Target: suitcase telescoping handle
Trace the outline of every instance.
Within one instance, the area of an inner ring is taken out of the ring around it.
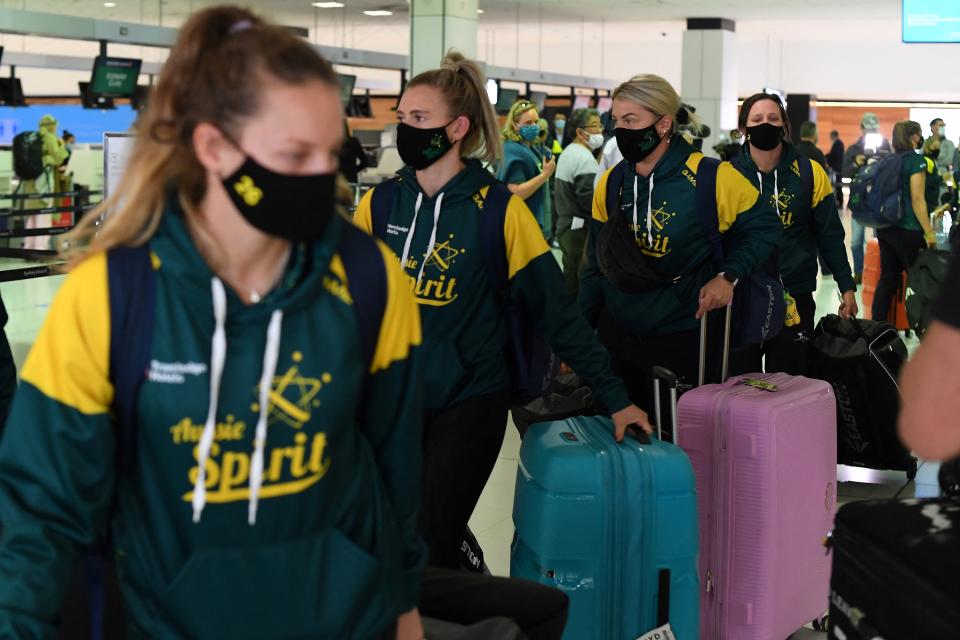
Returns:
[[[660,387],[661,380],[666,383],[670,390],[671,408],[672,430],[673,435],[677,433],[678,382],[677,376],[669,370],[660,366],[654,366],[652,372],[654,387],[654,399],[655,417],[657,425],[658,434],[658,438],[662,440],[662,413]]]
[[[721,383],[726,382],[729,371],[729,363],[732,323],[732,305],[727,305],[725,309],[725,321],[722,364],[721,379]],[[709,313],[703,315],[701,321],[698,386],[702,386],[705,382],[707,354],[708,331],[707,330],[708,317]]]

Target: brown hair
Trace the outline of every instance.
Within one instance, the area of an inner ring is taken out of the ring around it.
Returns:
[[[336,86],[339,81],[331,66],[310,45],[283,28],[268,23],[244,8],[225,6],[198,12],[184,25],[155,86],[148,105],[136,125],[137,140],[119,188],[99,208],[85,217],[63,242],[64,253],[73,266],[86,254],[122,245],[141,245],[156,232],[171,193],[176,193],[187,215],[191,215],[206,194],[207,172],[196,157],[191,138],[198,123],[212,123],[234,140],[242,122],[257,112],[265,76],[296,85],[317,80]],[[104,226],[98,232],[97,219],[109,210]]]
[[[893,130],[892,145],[895,152],[913,151],[917,148],[910,138],[914,135],[919,135],[922,139],[923,132],[920,124],[914,121],[908,120],[896,122]]]
[[[788,141],[792,138],[792,132],[791,125],[784,106],[778,95],[760,92],[751,96],[744,101],[740,109],[738,120],[738,129],[741,134],[746,130],[750,112],[755,104],[764,100],[768,100],[774,103],[779,109],[784,129],[784,139]]]
[[[441,62],[440,68],[420,73],[409,82],[408,87],[423,86],[430,86],[439,90],[443,96],[451,113],[456,117],[465,116],[470,122],[470,129],[461,142],[461,157],[476,158],[486,162],[494,162],[502,156],[502,147],[498,130],[498,120],[486,91],[486,76],[475,61],[466,59],[461,53],[451,50],[446,55]]]

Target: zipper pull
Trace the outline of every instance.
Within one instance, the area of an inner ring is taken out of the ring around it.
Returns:
[[[712,571],[708,571],[706,577],[706,592],[710,594],[713,590],[713,578]]]

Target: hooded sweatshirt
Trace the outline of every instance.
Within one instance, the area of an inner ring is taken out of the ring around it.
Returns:
[[[472,161],[431,198],[423,192],[411,168],[400,171],[397,195],[388,220],[386,243],[401,257],[421,310],[424,338],[418,369],[424,382],[426,408],[440,410],[466,399],[505,390],[510,382],[504,351],[509,338],[502,308],[487,274],[480,239],[480,225],[487,188],[496,181],[477,161]],[[515,195],[509,201],[504,229],[511,295],[522,304],[532,322],[562,358],[593,386],[596,397],[611,414],[630,405],[624,384],[611,373],[609,356],[580,314],[572,297],[566,292],[561,271],[527,205]],[[361,200],[354,219],[359,226],[372,234],[372,190]]]
[[[665,154],[647,177],[638,175],[633,164],[627,163],[621,185],[608,184],[613,167],[601,177],[595,192],[592,221],[586,251],[586,265],[581,277],[579,299],[582,310],[591,323],[596,326],[601,309],[605,307],[624,328],[633,334],[646,337],[672,334],[697,328],[700,323],[695,317],[701,287],[722,271],[738,279],[754,271],[771,253],[780,241],[782,228],[773,212],[759,196],[758,190],[727,162],[718,167],[716,196],[720,233],[734,233],[738,240],[736,249],[728,254],[723,265],[714,265],[710,258],[710,246],[696,208],[696,175],[702,155],[679,136],[673,136]],[[618,202],[636,233],[638,246],[658,275],[672,277],[684,274],[680,282],[648,292],[633,294],[621,291],[602,274],[597,258],[597,239],[608,219],[606,201],[608,189],[621,189]],[[697,265],[702,265],[693,273],[688,272]]]
[[[216,278],[194,246],[179,208],[171,206],[149,244],[158,285],[150,372],[139,393],[134,460],[121,468],[111,412],[114,391],[108,377],[110,321],[106,255],[93,253],[67,276],[25,365],[23,378],[0,448],[0,638],[54,638],[59,604],[77,561],[110,523],[129,637],[157,639],[208,638],[374,638],[417,603],[419,576],[427,551],[414,530],[419,492],[421,403],[412,357],[420,338],[419,317],[399,269],[384,246],[388,291],[381,332],[369,373],[364,368],[350,290],[337,249],[341,234],[357,232],[349,222],[335,217],[320,242],[295,247],[279,286],[259,303],[248,307]],[[257,483],[255,435],[261,420],[264,431],[261,483]],[[208,427],[213,438],[206,456],[201,443]],[[199,491],[199,466],[205,468],[205,491]]]
[[[855,285],[846,252],[845,233],[837,208],[832,184],[823,167],[818,163],[800,155],[794,146],[784,141],[781,160],[772,172],[764,173],[759,170],[750,153],[750,145],[744,143],[737,169],[760,190],[768,206],[776,211],[785,230],[779,248],[779,264],[784,287],[792,294],[807,294],[816,290],[818,271],[818,253],[829,268],[841,292],[854,291]],[[802,199],[803,186],[798,162],[810,162],[813,175],[813,191],[809,203]]]

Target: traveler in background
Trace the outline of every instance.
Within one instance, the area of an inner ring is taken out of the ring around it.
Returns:
[[[552,244],[555,240],[553,232],[555,225],[553,221],[555,217],[554,210],[553,185],[555,177],[555,172],[543,187],[542,212],[542,217],[537,219],[545,239]],[[541,159],[541,164],[551,158],[556,164],[557,158],[552,151],[549,139],[549,125],[546,119],[540,118],[538,122],[541,132],[532,148]]]
[[[543,230],[545,207],[544,200],[548,191],[547,184],[556,169],[556,162],[554,158],[545,159],[535,151],[534,146],[541,133],[537,108],[531,101],[522,100],[517,102],[511,107],[502,130],[503,154],[497,178],[506,184],[512,193],[523,199]]]
[[[344,141],[339,158],[339,162],[340,172],[346,181],[351,185],[357,185],[359,181],[359,173],[363,170],[369,167],[369,162],[360,140],[353,135],[348,122],[345,118],[343,123],[344,131]]]
[[[919,347],[906,364],[900,375],[900,388],[902,395],[902,407],[899,419],[899,433],[908,450],[925,460],[948,460],[960,456],[960,421],[956,418],[960,410],[960,377],[956,376],[960,368],[960,295],[960,260],[954,259],[933,308],[933,319]]]
[[[925,197],[926,165],[924,157],[914,152],[923,146],[922,128],[915,121],[901,121],[895,124],[893,135],[893,150],[902,157],[902,182],[901,199],[903,210],[903,218],[897,225],[877,230],[880,252],[881,271],[872,306],[872,317],[879,319],[888,317],[893,299],[901,284],[902,272],[912,267],[923,247],[936,247],[936,235],[932,228]]]
[[[942,139],[933,136],[924,141],[923,150],[926,170],[925,187],[925,199],[930,217],[940,217],[944,211],[950,210],[951,203],[941,204],[940,197],[944,181],[939,171],[937,161],[942,151]]]
[[[838,210],[843,208],[842,178],[842,174],[844,151],[844,143],[840,140],[838,131],[834,130],[830,131],[831,147],[829,152],[826,156],[827,164],[830,170],[831,178],[834,184]]]
[[[23,180],[18,190],[19,194],[49,194],[62,192],[63,176],[59,169],[70,155],[57,133],[58,122],[53,115],[45,115],[39,120],[38,129],[42,142],[42,162],[45,172],[34,180]],[[24,225],[27,230],[51,228],[52,224],[52,214],[26,215]],[[49,250],[51,245],[51,237],[48,235],[26,236],[23,241],[23,248],[35,250]],[[58,202],[42,199],[22,200],[22,209],[29,210],[57,206]]]
[[[595,189],[598,185],[601,178],[607,171],[617,165],[623,160],[623,156],[620,151],[616,137],[610,137],[603,146],[603,150],[598,162],[598,170],[594,184]]]
[[[818,131],[816,123],[807,121],[802,124],[800,130],[800,141],[795,147],[797,152],[808,159],[819,163],[825,171],[828,169],[826,158],[822,151],[817,147],[818,139]]]
[[[563,270],[567,289],[575,298],[579,289],[579,272],[591,217],[595,177],[598,167],[595,152],[603,145],[603,137],[599,114],[595,109],[579,109],[574,111],[570,119],[571,132],[575,137],[558,162],[555,182],[556,190],[557,234],[563,257]]]
[[[62,137],[62,141],[65,149],[67,152],[67,157],[64,161],[63,166],[67,165],[72,155],[72,152],[76,143],[76,138],[74,134],[67,130],[64,130]]]
[[[946,128],[944,122],[941,118],[936,118],[930,123],[931,131],[931,135],[928,141],[939,140],[940,144],[940,154],[936,161],[938,167],[938,171],[941,177],[945,177],[950,175],[954,168],[954,157],[957,152],[957,148],[951,140],[946,135]],[[944,185],[941,191],[945,191],[946,187]]]
[[[876,148],[866,146],[868,134],[879,134],[879,120],[873,112],[865,112],[860,125],[862,136],[845,151],[842,170],[842,178],[853,178],[858,169],[866,165],[868,158],[876,154],[886,154],[891,152],[890,142],[883,137]],[[857,285],[861,284],[864,259],[865,239],[865,227],[856,220],[851,219],[851,250],[853,258],[854,278]]]
[[[382,185],[364,195],[354,219],[366,231],[379,233],[400,260],[420,304],[424,336],[419,368],[427,394],[422,445],[424,457],[420,531],[430,548],[430,565],[454,569],[461,566],[461,545],[468,522],[502,448],[510,402],[510,378],[505,351],[508,337],[503,305],[488,273],[481,235],[482,216],[492,215],[488,193],[496,182],[479,161],[495,162],[501,152],[497,118],[486,96],[486,79],[477,64],[452,51],[445,57],[439,69],[424,72],[410,80],[398,106],[398,150],[406,165],[394,182],[392,199],[380,206],[377,195]],[[631,404],[622,381],[613,375],[608,355],[565,290],[560,270],[525,202],[518,196],[507,200],[503,233],[509,271],[509,295],[522,307],[562,359],[591,384],[598,402],[613,416],[619,440],[629,424],[640,423],[650,430],[646,415]],[[530,103],[519,103],[518,110],[529,114]]]
[[[312,637],[420,640],[424,636],[416,606],[426,550],[415,529],[419,493],[421,390],[411,359],[420,341],[419,317],[410,290],[389,253],[339,216],[334,198],[343,116],[337,74],[309,43],[243,9],[222,6],[195,13],[182,28],[139,124],[136,144],[119,190],[102,208],[111,212],[101,228],[98,214],[85,217],[69,239],[71,271],[58,293],[28,359],[0,447],[0,638],[53,637],[63,594],[82,554],[109,531],[125,602],[126,636],[155,638]],[[111,250],[145,245],[156,288],[150,334],[151,373],[137,392],[110,378],[118,344],[111,344],[110,308],[116,300],[144,303],[132,290],[114,300],[109,263],[128,252]],[[366,363],[352,305],[361,293],[344,280],[347,247],[375,256],[368,268],[383,269],[382,326]],[[122,412],[113,407],[123,388],[138,395],[131,426],[114,424]]]
[[[622,179],[612,184],[613,168],[604,173],[595,192],[592,218],[578,300],[585,316],[599,331],[613,358],[615,371],[626,381],[632,400],[641,406],[652,407],[652,366],[664,366],[679,376],[684,389],[696,384],[699,366],[700,318],[711,310],[724,308],[731,302],[736,282],[756,270],[778,245],[784,229],[755,186],[728,163],[720,164],[717,175],[717,205],[721,231],[735,234],[740,242],[721,265],[713,264],[710,245],[696,206],[696,174],[702,158],[677,132],[677,125],[700,122],[684,108],[674,88],[661,76],[639,75],[620,85],[613,93],[613,114],[617,123],[616,138],[624,156]],[[661,277],[677,281],[640,294],[621,291],[601,270],[597,254],[615,245],[601,245],[600,237],[617,211],[607,209],[608,193],[616,193],[617,207],[626,214],[623,232],[635,236],[637,254]],[[712,341],[711,357],[719,350],[720,341]],[[723,325],[722,321],[710,323],[714,330]]]
[[[805,371],[807,346],[815,325],[816,306],[813,294],[817,287],[819,253],[843,294],[839,314],[846,319],[857,314],[856,290],[847,256],[844,231],[833,195],[833,188],[825,169],[818,161],[802,155],[799,148],[790,144],[790,123],[780,97],[759,92],[744,101],[739,114],[740,135],[745,141],[740,156],[731,162],[741,174],[756,185],[769,207],[778,213],[783,229],[778,255],[782,284],[795,303],[796,317],[772,339],[731,353],[731,374],[761,371],[802,375]],[[812,193],[806,193],[800,173],[801,163],[808,163],[812,177]],[[817,134],[811,123],[804,123],[803,138],[811,145]]]
[[[566,129],[567,119],[565,114],[561,113],[557,113],[554,117],[553,124],[552,135],[549,142],[549,147],[555,157],[559,157],[567,144],[566,133]]]

